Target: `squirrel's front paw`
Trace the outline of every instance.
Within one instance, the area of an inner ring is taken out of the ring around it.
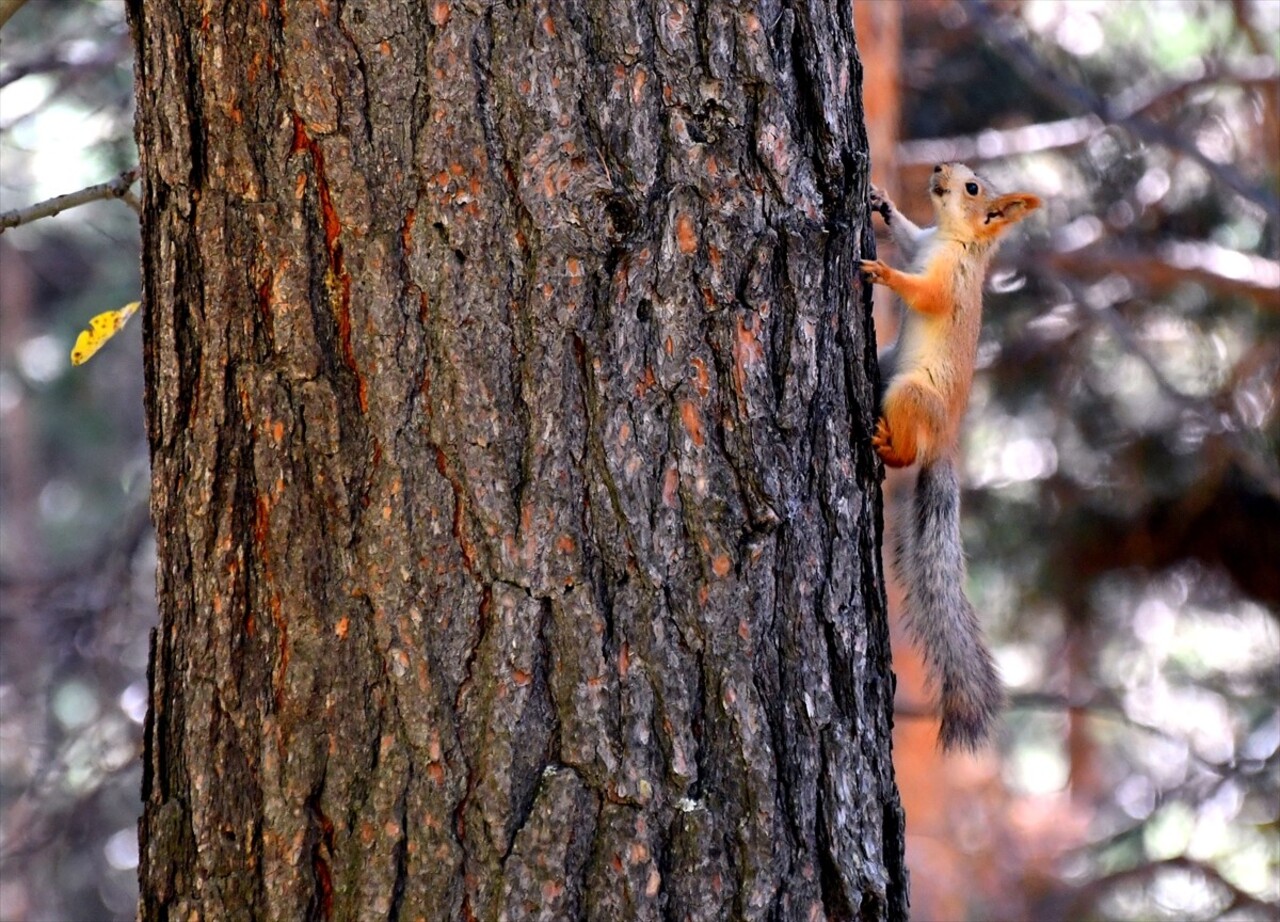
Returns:
[[[894,206],[885,192],[877,186],[871,185],[868,200],[871,211],[879,212],[884,219],[888,222],[890,213],[892,212]]]
[[[879,259],[876,260],[861,260],[859,264],[861,270],[871,283],[883,283],[891,269]]]

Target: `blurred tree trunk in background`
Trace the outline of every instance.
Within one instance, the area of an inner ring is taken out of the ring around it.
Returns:
[[[920,919],[963,919],[973,894],[971,884],[980,868],[973,864],[992,860],[987,850],[974,854],[961,851],[954,813],[964,812],[977,794],[972,788],[973,772],[956,756],[943,754],[937,744],[939,720],[931,714],[931,697],[923,655],[909,640],[902,623],[903,589],[891,570],[887,574],[898,704],[907,712],[895,721],[894,740],[895,774],[904,810],[910,819],[905,853],[912,876],[912,908]],[[903,5],[897,0],[853,4],[861,59],[865,68],[864,97],[872,164],[872,178],[922,226],[932,223],[931,210],[920,188],[905,188],[900,178],[897,148],[901,133]],[[881,349],[897,339],[899,319],[896,299],[886,287],[875,290],[876,326]],[[888,470],[884,486],[886,520],[893,521],[915,481],[916,472]],[[886,231],[880,243],[893,255],[884,256],[895,266],[903,263]],[[995,762],[985,752],[976,758],[984,765]]]
[[[877,468],[866,439],[872,415],[872,334],[854,268],[865,234],[866,145],[849,3],[809,0],[790,8],[681,3],[233,3],[213,16],[194,0],[131,2],[137,48],[138,136],[144,170],[144,328],[161,619],[153,650],[141,837],[142,919],[361,918],[902,918],[906,907],[901,818],[889,757],[891,686],[879,556]]]

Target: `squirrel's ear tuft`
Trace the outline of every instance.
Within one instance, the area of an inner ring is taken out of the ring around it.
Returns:
[[[997,197],[991,204],[988,210],[988,218],[1000,220],[1006,223],[1013,223],[1021,220],[1035,210],[1041,207],[1042,201],[1038,196],[1028,193],[1012,193]]]
[[[982,238],[990,238],[999,236],[1011,225],[1023,219],[1042,205],[1042,199],[1030,193],[1012,193],[996,197],[988,204],[983,226],[978,229],[978,236]]]

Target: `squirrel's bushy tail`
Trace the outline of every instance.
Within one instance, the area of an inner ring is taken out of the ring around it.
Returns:
[[[959,484],[952,461],[944,459],[920,467],[917,484],[908,514],[900,519],[895,542],[895,564],[906,591],[907,626],[926,657],[932,679],[937,688],[941,717],[940,742],[944,748],[976,748],[989,734],[1003,702],[1003,688],[973,608],[964,593],[965,569],[959,529]]]

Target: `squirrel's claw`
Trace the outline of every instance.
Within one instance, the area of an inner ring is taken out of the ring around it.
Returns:
[[[910,458],[900,453],[893,443],[891,433],[885,418],[881,417],[877,422],[876,429],[871,439],[872,446],[887,467],[908,467],[914,460],[914,453]]]
[[[871,282],[876,283],[882,282],[890,268],[879,259],[875,260],[861,260],[859,266],[861,270]]]
[[[882,189],[875,185],[871,185],[868,198],[869,208],[875,212],[879,212],[886,222],[889,220],[889,213],[893,210],[893,205],[887,194]]]

